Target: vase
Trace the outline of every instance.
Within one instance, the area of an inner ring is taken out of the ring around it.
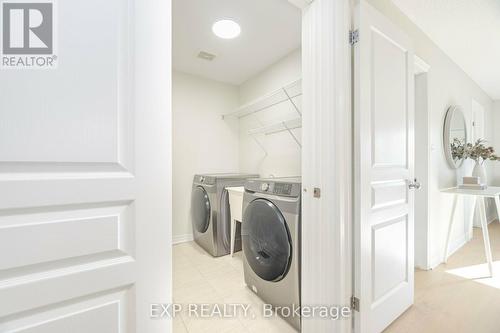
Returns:
[[[487,180],[486,171],[484,166],[480,161],[476,161],[475,165],[472,172],[472,176],[475,177],[479,177],[481,185],[482,184],[487,184]]]

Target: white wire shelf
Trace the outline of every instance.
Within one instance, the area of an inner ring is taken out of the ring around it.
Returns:
[[[252,135],[263,134],[268,135],[289,130],[300,128],[302,127],[302,118],[297,118],[287,121],[283,121],[269,125],[264,126],[254,129],[249,130],[247,134]]]
[[[302,90],[301,79],[299,79],[267,95],[257,99],[247,104],[240,107],[234,111],[230,113],[223,115],[223,118],[229,117],[233,117],[242,118],[247,116],[267,109],[271,107],[282,103],[288,101],[290,101],[297,113],[301,116],[301,113],[297,105],[293,99],[301,95],[302,95]]]
[[[286,131],[289,133],[299,147],[302,147],[301,143],[297,137],[292,130],[297,129],[302,127],[302,118],[297,118],[290,120],[286,121],[282,121],[274,124],[264,126],[254,129],[248,131],[248,135],[254,136],[260,134],[268,135]]]

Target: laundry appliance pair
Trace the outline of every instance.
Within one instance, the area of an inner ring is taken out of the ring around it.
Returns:
[[[291,312],[301,305],[300,296],[301,201],[301,193],[302,189],[300,177],[277,178],[263,179],[254,174],[209,174],[205,175],[195,175],[193,183],[191,204],[194,241],[214,257],[230,254],[230,213],[227,187],[244,186],[245,190],[243,201],[243,218],[241,230],[241,242],[235,241],[243,248],[244,276],[246,285],[265,302],[275,307],[288,308]],[[283,318],[296,328],[300,330],[300,316],[291,315]]]
[[[215,257],[226,255],[230,253],[230,219],[229,196],[227,187],[243,186],[246,180],[250,178],[259,178],[258,174],[246,174],[223,173],[219,174],[211,174],[195,175],[193,180],[191,202],[191,213],[194,241],[211,255]],[[236,239],[236,248],[241,247],[241,239]]]

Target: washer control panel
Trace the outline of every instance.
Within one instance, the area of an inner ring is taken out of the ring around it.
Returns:
[[[211,185],[215,184],[215,177],[209,176],[200,175],[195,177],[195,182],[199,183],[197,184]]]

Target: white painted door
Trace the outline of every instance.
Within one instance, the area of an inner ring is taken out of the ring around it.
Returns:
[[[381,332],[413,303],[414,283],[414,192],[408,188],[414,178],[414,57],[411,40],[385,17],[362,0],[356,11],[355,25],[359,32],[359,42],[354,45],[355,115],[355,237],[354,243],[355,259],[355,295],[360,301],[360,312],[355,314],[355,333]]]
[[[0,69],[0,332],[45,333],[146,333],[169,332],[170,321],[149,319],[150,302],[170,302],[170,201],[170,1],[100,0],[58,1],[54,16],[58,67],[54,69]]]

